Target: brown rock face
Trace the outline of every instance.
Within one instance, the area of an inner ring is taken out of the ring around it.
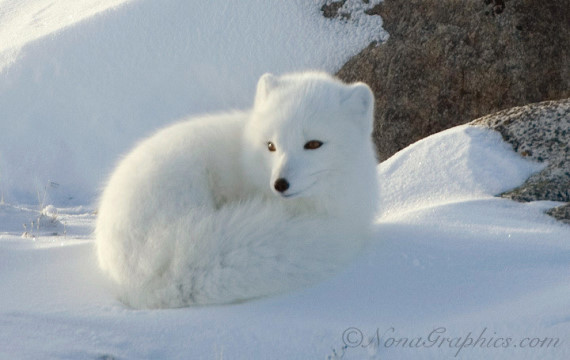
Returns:
[[[364,81],[370,85],[376,95],[376,107],[374,135],[380,161],[384,160],[399,150],[422,138],[450,127],[468,122],[481,116],[504,109],[536,102],[570,97],[570,0],[386,0],[374,8],[372,13],[382,15],[384,27],[390,34],[390,39],[384,44],[372,44],[348,62],[336,75],[347,82]]]

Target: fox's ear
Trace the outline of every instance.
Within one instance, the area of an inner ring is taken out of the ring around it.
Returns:
[[[357,82],[348,86],[344,91],[341,97],[341,105],[356,114],[364,114],[368,113],[372,109],[374,101],[374,97],[372,92],[370,88],[366,84],[361,82]]]
[[[260,104],[267,96],[270,92],[278,86],[279,80],[276,76],[270,73],[266,73],[261,76],[258,82],[257,87],[255,99],[255,104]]]
[[[364,127],[367,132],[372,130],[373,113],[374,103],[374,96],[369,86],[361,82],[357,82],[346,87],[341,96],[341,107],[345,109],[354,120],[360,122],[360,126]]]

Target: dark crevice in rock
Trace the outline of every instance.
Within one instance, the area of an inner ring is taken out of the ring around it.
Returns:
[[[382,3],[379,4],[373,7],[372,8],[365,11],[365,14],[370,15],[380,15],[381,17],[382,11]]]

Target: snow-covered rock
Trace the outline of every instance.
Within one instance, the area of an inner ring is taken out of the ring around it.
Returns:
[[[500,133],[505,141],[511,144],[514,150],[522,156],[536,161],[545,163],[545,168],[529,177],[522,185],[501,194],[501,196],[518,201],[529,201],[546,200],[564,202],[570,202],[570,99],[555,101],[548,101],[505,110],[473,121],[469,124],[488,127]],[[561,209],[548,213],[555,217],[570,221],[570,216]]]

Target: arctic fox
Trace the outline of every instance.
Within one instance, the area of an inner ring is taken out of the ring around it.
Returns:
[[[345,84],[324,73],[310,72],[276,76],[267,73],[260,78],[253,106],[249,111],[200,117],[172,125],[143,141],[122,160],[110,178],[100,200],[95,233],[99,265],[116,284],[119,298],[130,306],[140,308],[232,303],[279,293],[314,284],[340,269],[356,255],[369,235],[376,211],[378,185],[375,154],[371,140],[374,98],[370,90],[364,83]]]

